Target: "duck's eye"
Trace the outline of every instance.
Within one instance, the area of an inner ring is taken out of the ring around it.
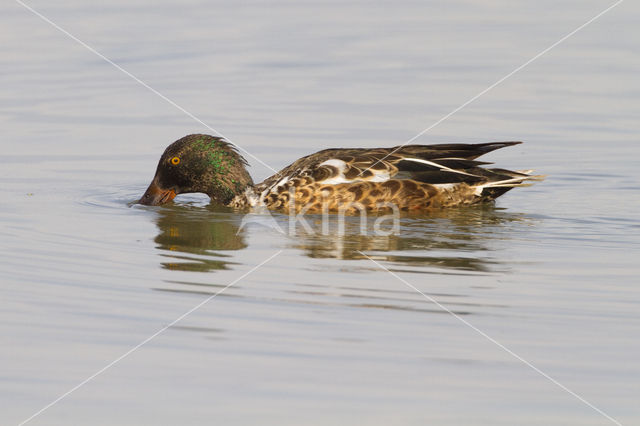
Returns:
[[[170,161],[172,165],[178,165],[180,162],[181,161],[179,157],[172,157]]]

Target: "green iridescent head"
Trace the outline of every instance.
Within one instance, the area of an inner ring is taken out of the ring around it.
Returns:
[[[249,186],[254,183],[246,170],[247,163],[234,146],[221,138],[202,134],[192,134],[184,137],[171,144],[164,152],[159,162],[153,181],[138,203],[148,205],[157,205],[170,201],[177,195],[183,193],[206,193],[214,203],[227,204],[237,195],[241,193]]]

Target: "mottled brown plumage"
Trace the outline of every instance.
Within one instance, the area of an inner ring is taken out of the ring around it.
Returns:
[[[494,199],[516,186],[527,186],[529,181],[540,180],[541,176],[531,176],[529,171],[515,171],[482,167],[491,163],[476,161],[478,157],[499,148],[514,145],[521,142],[499,142],[476,144],[411,145],[388,148],[362,148],[328,149],[303,157],[261,183],[254,186],[244,168],[244,159],[225,141],[208,135],[190,135],[174,143],[191,153],[191,157],[215,156],[216,149],[224,151],[223,159],[227,159],[222,171],[207,168],[196,173],[182,173],[192,177],[185,190],[180,186],[165,187],[162,191],[185,192],[205,192],[215,201],[239,209],[262,206],[270,209],[311,213],[344,211],[351,214],[360,211],[436,209],[473,204]],[[171,145],[161,159],[156,176],[166,176],[163,170],[170,167],[169,152],[174,152]],[[158,204],[169,198],[158,195],[155,203],[141,199],[141,203]],[[209,154],[198,152],[203,148],[211,150]],[[230,182],[229,176],[241,177]],[[217,185],[210,184],[213,179]]]

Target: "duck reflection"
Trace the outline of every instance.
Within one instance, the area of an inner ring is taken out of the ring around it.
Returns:
[[[173,206],[159,209],[156,224],[160,230],[155,239],[159,249],[169,252],[161,255],[171,260],[161,263],[163,268],[173,270],[204,272],[227,269],[232,262],[228,261],[229,255],[220,252],[243,249],[247,246],[245,242],[243,233],[239,231],[239,221],[235,215],[226,211],[209,208],[197,208],[181,206]]]
[[[414,272],[429,272],[436,268],[441,273],[447,270],[458,273],[471,272],[499,272],[505,268],[493,253],[501,249],[503,242],[533,219],[521,214],[509,212],[491,205],[438,211],[420,215],[405,214],[400,219],[399,233],[388,235],[381,235],[372,231],[376,216],[367,218],[363,223],[358,215],[345,217],[343,232],[338,233],[333,223],[337,216],[329,219],[330,226],[325,229],[320,216],[310,216],[306,220],[311,229],[296,228],[295,235],[289,235],[290,246],[298,249],[306,256],[313,258],[330,258],[342,260],[356,260],[365,258],[361,252],[392,264],[415,267]],[[243,230],[241,226],[242,215],[224,208],[177,205],[159,209],[156,223],[160,231],[155,240],[159,249],[167,251],[162,255],[170,260],[161,263],[164,269],[203,272],[226,269],[232,264],[226,251],[246,249],[245,232],[251,233],[263,231],[263,226],[253,226]],[[272,212],[273,218],[282,230],[289,230],[289,216]]]
[[[175,205],[158,208],[157,225],[160,231],[155,240],[164,258],[162,268],[176,271],[207,272],[228,269],[232,266],[230,251],[241,250],[247,247],[246,235],[273,240],[276,247],[288,246],[298,250],[301,256],[318,259],[336,259],[335,262],[314,262],[301,265],[304,270],[319,268],[351,273],[380,272],[379,268],[367,262],[352,262],[365,259],[364,253],[377,261],[384,261],[389,270],[423,274],[450,275],[484,275],[508,270],[509,262],[502,260],[502,253],[509,248],[509,240],[535,221],[531,217],[488,206],[449,210],[420,215],[405,214],[400,220],[399,233],[389,235],[376,235],[372,230],[377,217],[368,217],[366,225],[367,233],[363,234],[361,218],[357,216],[346,217],[342,234],[331,233],[336,228],[329,226],[329,235],[323,235],[323,225],[321,216],[307,218],[310,229],[297,228],[294,236],[265,229],[264,223],[242,227],[242,214],[226,209]],[[442,314],[442,310],[424,306],[423,298],[415,297],[415,292],[392,283],[388,285],[388,276],[384,275],[383,281],[351,280],[346,276],[338,282],[325,283],[320,276],[304,274],[299,275],[293,270],[283,286],[265,287],[260,294],[254,289],[246,292],[238,285],[226,297],[261,299],[288,303],[353,307],[371,309],[387,309]],[[450,291],[432,293],[459,315],[491,311],[503,307],[469,294]],[[226,284],[192,279],[185,276],[178,280],[166,281],[169,287],[155,289],[161,291],[211,295]],[[272,212],[266,219],[273,219],[281,230],[289,230],[289,216]]]
[[[391,262],[396,265],[412,266],[425,269],[421,272],[429,272],[433,268],[463,272],[496,272],[505,269],[492,253],[501,248],[501,242],[509,232],[509,227],[530,220],[525,215],[510,213],[488,205],[475,208],[455,209],[431,212],[427,215],[406,215],[401,218],[399,232],[392,236],[362,234],[361,229],[372,229],[369,225],[363,227],[359,217],[347,217],[345,221],[345,231],[343,235],[322,235],[317,221],[312,224],[314,232],[297,235],[293,246],[301,250],[308,256],[314,258],[332,258],[345,260],[356,259],[364,259],[363,252],[379,260]],[[370,223],[376,218],[369,218]]]

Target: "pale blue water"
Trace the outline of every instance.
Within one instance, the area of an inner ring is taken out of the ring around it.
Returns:
[[[362,251],[622,424],[639,424],[640,373],[639,256],[640,208],[639,135],[640,67],[637,3],[625,2],[417,140],[422,143],[524,140],[524,144],[492,153],[487,159],[509,169],[534,168],[550,177],[534,187],[512,190],[494,205],[402,219],[398,237],[357,236],[355,220],[346,236],[284,236],[255,224],[238,232],[242,216],[209,206],[201,196],[179,197],[172,207],[128,207],[145,190],[164,147],[186,133],[212,132],[17,4],[9,1],[0,6],[2,194],[0,201],[0,424],[18,424],[281,249],[281,254],[29,422],[42,425],[351,424],[595,425],[615,424],[362,256]],[[277,170],[306,153],[330,147],[389,146],[403,143],[610,5],[603,1],[485,2],[113,2],[106,6],[77,1],[28,4]],[[251,157],[253,179],[260,181],[272,172]]]

